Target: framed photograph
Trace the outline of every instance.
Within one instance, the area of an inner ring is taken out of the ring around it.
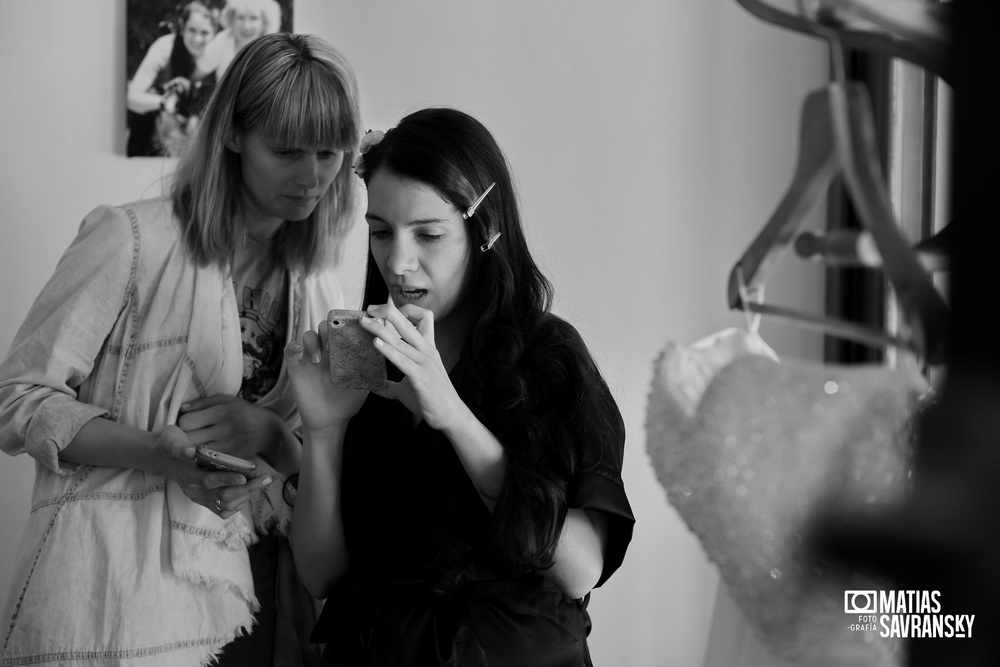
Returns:
[[[292,0],[193,0],[186,2],[171,0],[127,0],[127,82],[126,92],[127,128],[126,155],[130,157],[177,157],[182,154],[197,127],[201,113],[217,83],[240,48],[262,34],[292,31]]]

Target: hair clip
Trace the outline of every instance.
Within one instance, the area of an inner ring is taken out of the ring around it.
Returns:
[[[466,220],[472,217],[481,203],[487,195],[495,186],[495,181],[472,203],[472,205],[462,213],[462,218]],[[491,240],[489,245],[492,245],[493,240]]]
[[[489,251],[502,234],[498,231],[485,243],[480,246],[480,251],[486,253],[484,252]]]

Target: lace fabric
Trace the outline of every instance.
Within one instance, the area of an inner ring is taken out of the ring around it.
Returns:
[[[688,346],[669,343],[655,363],[646,421],[648,455],[668,498],[718,568],[723,582],[760,639],[779,657],[805,665],[888,666],[902,664],[903,654],[897,642],[881,638],[877,633],[851,630],[848,625],[856,620],[844,613],[844,591],[880,588],[879,583],[827,567],[808,554],[805,546],[812,522],[823,515],[871,511],[897,501],[908,488],[910,448],[907,424],[929,387],[915,368],[853,367],[777,361],[777,356],[756,336],[732,328]]]

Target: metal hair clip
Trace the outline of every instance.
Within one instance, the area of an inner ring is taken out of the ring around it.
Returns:
[[[495,186],[495,182],[493,182],[472,204],[461,216],[466,220],[472,217],[481,203],[487,195]],[[490,244],[492,244],[491,240]]]
[[[481,252],[485,252],[491,249],[494,244],[499,238],[502,234],[498,231],[485,243],[480,246]]]

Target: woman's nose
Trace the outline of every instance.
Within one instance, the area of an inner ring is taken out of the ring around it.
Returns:
[[[317,155],[305,155],[300,160],[296,170],[295,179],[296,185],[307,189],[312,189],[317,187],[320,181],[320,164]]]
[[[394,241],[390,249],[388,260],[388,267],[391,273],[397,275],[403,275],[414,270],[417,266],[416,255],[409,244],[404,241]]]

